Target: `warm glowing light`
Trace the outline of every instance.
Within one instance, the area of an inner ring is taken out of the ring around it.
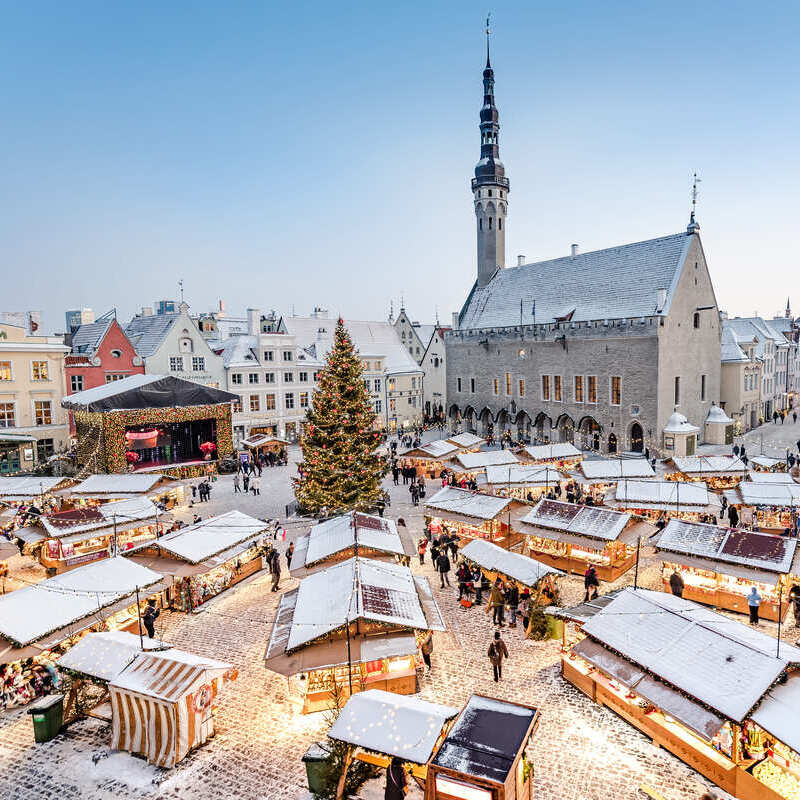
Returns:
[[[436,775],[436,790],[461,800],[492,800],[492,792],[449,779],[439,775]]]

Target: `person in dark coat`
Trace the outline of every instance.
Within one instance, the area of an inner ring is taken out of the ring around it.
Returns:
[[[734,505],[730,505],[728,508],[728,516],[729,522],[731,527],[738,527],[739,518],[738,511]]]
[[[684,582],[681,576],[677,571],[673,571],[669,578],[669,582],[672,594],[678,597],[682,597],[684,589]]]
[[[450,586],[449,581],[448,574],[451,568],[450,561],[445,551],[441,552],[436,560],[436,568],[440,575],[441,588],[445,588],[445,585]]]
[[[501,638],[499,631],[495,631],[493,639],[489,646],[487,653],[493,668],[494,681],[498,682],[502,676],[502,664],[503,658],[509,659],[509,653],[505,644]]]
[[[384,800],[404,800],[407,790],[407,777],[402,760],[398,757],[394,755],[386,773],[386,784]]]
[[[280,561],[277,549],[274,548],[270,556],[270,562],[269,566],[272,577],[272,585],[271,592],[277,592],[281,574]]]
[[[290,569],[293,556],[295,548],[294,542],[291,542],[288,547],[285,554],[286,559],[287,563],[287,568]]]
[[[245,470],[243,477],[243,485],[244,493],[247,494],[249,489],[249,484],[250,480],[249,475]]]
[[[152,639],[155,638],[155,621],[158,617],[160,613],[160,609],[156,608],[154,599],[149,599],[142,617],[142,621],[148,637]]]
[[[588,601],[597,597],[599,588],[599,580],[594,565],[590,565],[586,571],[584,576],[585,596],[584,601]]]
[[[520,597],[519,589],[515,583],[511,581],[508,586],[505,595],[506,604],[509,606],[511,619],[509,625],[511,627],[516,627],[516,620]]]

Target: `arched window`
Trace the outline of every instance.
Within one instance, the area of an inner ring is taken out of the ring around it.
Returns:
[[[695,312],[693,318],[693,327],[697,330],[700,326],[700,316],[699,312]]]
[[[617,453],[617,438],[615,434],[611,433],[608,438],[608,453]]]

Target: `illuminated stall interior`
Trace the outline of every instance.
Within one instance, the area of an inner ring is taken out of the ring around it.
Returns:
[[[740,518],[747,522],[752,521],[753,526],[759,530],[781,534],[788,528],[792,528],[797,519],[800,508],[800,484],[793,483],[783,483],[743,481],[737,488],[726,493],[730,503],[740,508]]]
[[[46,511],[58,507],[61,500],[54,495],[74,483],[73,478],[61,477],[37,476],[0,476],[0,528],[9,531],[16,529],[21,523],[21,517],[15,512],[20,512],[32,505],[40,511]]]
[[[155,502],[163,504],[168,509],[186,503],[188,487],[186,483],[158,473],[149,472],[145,473],[104,474],[92,475],[71,489],[69,493],[69,502],[74,505],[96,505],[113,500],[140,498],[147,498]]]
[[[562,473],[548,466],[518,464],[486,466],[485,479],[481,478],[478,483],[481,490],[500,497],[510,497],[523,502],[534,502],[559,486],[563,490],[568,480]]]
[[[646,480],[620,480],[605,498],[605,505],[629,512],[648,521],[655,521],[663,517],[699,521],[704,516],[718,516],[721,511],[721,501],[719,496],[709,491],[704,482],[690,482]]]
[[[310,571],[340,562],[357,555],[372,559],[402,560],[416,555],[417,549],[406,529],[401,533],[395,521],[384,517],[356,512],[350,513],[323,521],[313,526],[307,534],[297,539],[292,560],[292,575],[300,577]]]
[[[762,455],[757,455],[748,457],[748,464],[752,466],[755,471],[774,472],[786,471],[787,465],[784,460]]]
[[[484,475],[490,466],[503,466],[507,468],[511,465],[519,464],[519,459],[509,450],[494,450],[490,451],[459,453],[452,462],[451,467],[458,482],[463,478],[467,480],[473,479],[477,481]]]
[[[235,509],[169,533],[136,549],[128,558],[173,579],[167,593],[168,605],[178,610],[189,612],[263,568],[261,539],[268,526],[262,521]]]
[[[778,656],[774,638],[695,603],[663,593],[628,588],[620,591],[606,605],[589,610],[583,604],[577,612],[585,618],[581,639],[562,654],[562,676],[594,701],[607,707],[730,794],[742,800],[790,800],[800,793],[797,714],[800,709],[800,649],[782,642]]]
[[[762,598],[759,614],[762,618],[777,620],[780,606],[781,619],[785,619],[790,606],[789,594],[794,583],[799,581],[800,566],[796,563],[797,540],[769,534],[672,519],[655,541],[657,551],[661,553],[663,564],[662,576],[664,591],[670,592],[669,577],[676,571],[684,581],[683,598],[741,613],[748,613],[747,596],[754,586]]]
[[[418,691],[416,669],[417,635],[446,629],[426,577],[413,574],[404,566],[357,557],[306,576],[297,588],[282,595],[265,656],[267,669],[287,677],[290,699],[301,714],[328,710],[334,699],[333,688],[345,697],[370,688],[378,688],[399,694],[412,694]]]
[[[741,459],[735,456],[699,456],[695,455],[682,457],[676,456],[671,457],[672,469],[668,469],[665,476],[666,480],[685,481],[705,481],[711,489],[726,489],[734,487],[747,478],[748,468]]]
[[[594,565],[600,580],[615,581],[635,564],[636,543],[640,535],[644,540],[653,531],[652,527],[634,520],[632,515],[593,506],[543,499],[519,521],[517,529],[524,536],[525,542],[523,551],[535,559],[565,572],[583,574],[590,565]]]
[[[462,544],[469,540],[477,538],[486,539],[508,549],[520,541],[519,535],[513,530],[514,520],[525,506],[512,499],[475,492],[455,487],[448,486],[441,489],[425,502],[424,517],[434,536],[440,535],[445,533],[455,535]]]
[[[578,465],[583,459],[583,453],[572,444],[567,442],[541,445],[529,445],[524,447],[522,453],[523,459],[528,462],[542,464],[548,463],[560,469],[571,469]]]
[[[643,458],[619,458],[615,459],[590,459],[582,461],[574,474],[577,482],[590,494],[595,501],[602,502],[608,490],[620,480],[629,479],[645,479],[655,477],[655,473],[649,462]]]
[[[414,467],[417,475],[429,478],[438,478],[442,471],[449,466],[448,460],[462,451],[458,445],[446,440],[436,440],[404,451],[398,454],[398,467],[403,468]]]

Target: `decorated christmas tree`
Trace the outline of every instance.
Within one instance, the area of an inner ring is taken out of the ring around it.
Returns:
[[[386,463],[374,452],[379,443],[379,434],[375,429],[376,417],[363,381],[362,366],[343,321],[338,319],[334,342],[325,367],[320,374],[312,408],[307,413],[305,430],[301,443],[303,459],[300,465],[301,477],[295,482],[295,491],[300,507],[305,513],[318,514],[324,507],[331,515],[352,510],[371,510],[382,495],[380,481],[386,471]]]

